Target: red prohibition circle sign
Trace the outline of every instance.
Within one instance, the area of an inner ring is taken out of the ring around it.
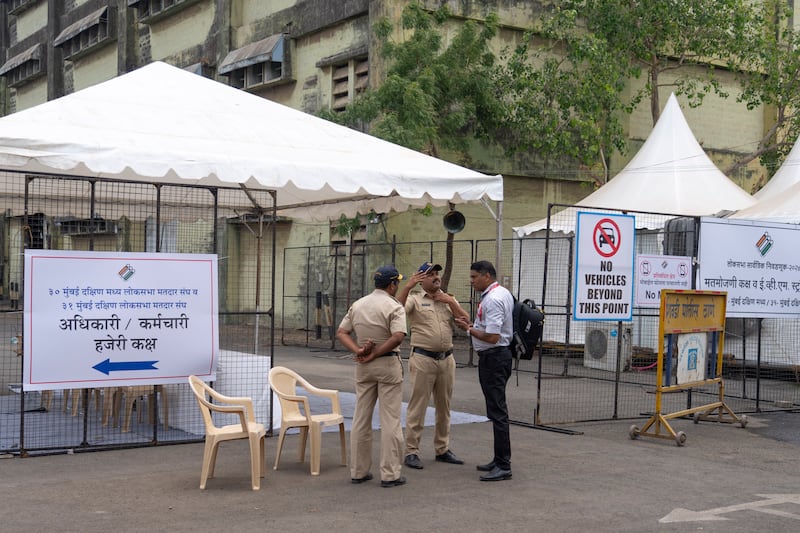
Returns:
[[[593,236],[593,244],[598,254],[604,257],[610,257],[616,254],[619,250],[621,242],[621,235],[618,224],[609,218],[603,218],[595,226]]]

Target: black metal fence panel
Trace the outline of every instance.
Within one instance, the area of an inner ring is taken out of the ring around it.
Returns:
[[[272,416],[267,378],[273,348],[275,251],[274,201],[270,192],[220,187],[198,187],[0,172],[0,204],[4,213],[0,220],[0,340],[0,452],[26,454],[71,450],[139,446],[202,440],[206,431],[189,385],[182,384],[33,391],[22,391],[24,283],[24,249],[217,254],[219,259],[219,363],[215,388],[224,394],[253,397],[258,418],[271,426]]]
[[[201,440],[205,431],[189,387],[181,384],[119,390],[111,388],[22,392],[23,257],[25,248],[170,253],[216,253],[219,259],[220,359],[216,388],[225,394],[253,396],[259,418],[273,424],[267,376],[276,342],[336,353],[335,330],[352,302],[373,290],[372,274],[380,265],[393,264],[407,277],[424,261],[442,263],[444,285],[473,316],[478,302],[469,285],[469,265],[484,258],[498,266],[499,280],[519,298],[532,298],[546,313],[543,341],[531,361],[519,361],[507,391],[512,420],[535,425],[563,425],[585,421],[648,417],[653,414],[657,366],[659,309],[635,306],[631,322],[577,321],[572,317],[575,232],[538,232],[526,237],[496,241],[449,240],[295,247],[276,252],[276,238],[290,229],[271,215],[274,202],[269,192],[80,179],[2,172],[0,235],[0,411],[0,452],[24,454],[59,450],[149,445]],[[728,319],[724,336],[725,401],[738,413],[795,408],[800,404],[800,321],[793,319]],[[698,220],[692,218],[636,212],[636,254],[696,256]],[[716,401],[718,389],[708,386],[666,395],[662,411],[668,413]],[[465,335],[455,332],[456,360],[460,368],[474,368],[477,360]]]

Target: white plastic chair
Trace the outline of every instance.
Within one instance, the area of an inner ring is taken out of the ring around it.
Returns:
[[[252,490],[260,490],[260,478],[264,476],[265,466],[265,441],[266,429],[264,425],[256,422],[251,398],[225,396],[215,391],[196,376],[192,375],[188,379],[192,390],[195,395],[204,420],[206,432],[203,462],[201,474],[200,489],[205,489],[207,480],[213,477],[218,446],[222,441],[238,439],[249,439],[250,453]],[[240,423],[217,427],[214,423],[212,417],[212,412],[235,414],[239,416]]]
[[[312,385],[295,372],[287,368],[279,366],[271,369],[269,373],[269,385],[279,398],[281,409],[281,423],[274,467],[277,470],[286,432],[290,428],[299,428],[301,435],[299,451],[299,461],[304,463],[307,438],[310,430],[310,469],[312,475],[319,475],[320,469],[321,443],[322,426],[338,424],[341,444],[341,464],[346,466],[347,462],[346,453],[344,419],[342,414],[337,390],[327,389],[320,389]],[[316,396],[328,398],[331,403],[331,412],[312,414],[308,396],[298,395],[295,388],[299,385],[304,388],[310,396]]]

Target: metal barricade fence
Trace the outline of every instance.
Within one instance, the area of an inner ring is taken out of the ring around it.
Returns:
[[[575,321],[572,316],[575,245],[575,232],[541,232],[504,244],[505,284],[519,299],[531,298],[541,306],[546,315],[543,342],[531,361],[520,361],[507,391],[511,419],[527,425],[560,425],[578,422],[645,417],[653,413],[658,342],[659,309],[634,306],[631,322],[599,321]],[[735,411],[742,412],[794,409],[800,405],[800,319],[730,319],[726,322],[724,365],[726,400]],[[661,214],[627,212],[637,217],[636,254],[685,256],[696,257],[699,219]],[[717,387],[698,387],[691,390],[668,395],[664,402],[664,412],[674,412],[707,402],[707,397],[717,395]],[[476,257],[490,257],[495,247],[494,241],[476,242]],[[551,216],[558,224],[574,226],[575,207],[560,205],[572,220]],[[586,212],[613,212],[589,207]]]
[[[114,252],[217,253],[219,258],[219,325],[220,357],[215,387],[225,394],[254,396],[259,418],[272,424],[267,379],[273,349],[275,228],[272,197],[269,191],[243,191],[239,188],[199,187],[1,172],[0,202],[4,213],[0,225],[0,331],[0,452],[24,455],[62,451],[155,445],[203,440],[204,426],[188,384],[22,391],[24,286],[24,249],[83,250]]]
[[[151,445],[202,440],[202,424],[188,385],[169,385],[119,392],[109,388],[24,392],[20,389],[24,295],[22,288],[23,251],[27,248],[112,251],[150,251],[219,254],[220,356],[218,381],[237,393],[259,398],[260,417],[273,423],[266,378],[276,342],[336,353],[335,330],[351,302],[373,290],[371,274],[380,265],[392,263],[407,277],[425,260],[442,263],[448,289],[474,317],[476,302],[469,285],[469,264],[481,258],[497,263],[497,241],[452,240],[298,247],[275,252],[276,231],[288,231],[263,208],[253,209],[253,205],[273,206],[268,191],[257,191],[257,203],[238,189],[190,187],[3,173],[2,203],[6,213],[0,220],[0,247],[4,254],[0,267],[0,383],[0,452],[23,454],[61,450]],[[532,298],[547,313],[542,345],[531,361],[520,361],[508,389],[509,409],[513,420],[535,425],[562,425],[585,421],[646,417],[652,412],[658,345],[658,309],[636,307],[631,322],[577,322],[571,316],[575,248],[574,233],[549,233],[502,241],[499,264],[500,281],[519,298]],[[724,370],[728,403],[739,413],[798,407],[800,320],[734,319],[727,321]],[[696,222],[689,218],[665,231],[665,221],[680,218],[662,214],[636,213],[645,226],[637,230],[636,253],[696,256]],[[677,411],[716,391],[699,388],[687,393],[669,395],[664,409]],[[477,363],[466,336],[456,331],[456,362],[467,371]]]

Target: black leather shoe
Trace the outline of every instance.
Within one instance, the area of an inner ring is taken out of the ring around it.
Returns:
[[[418,456],[419,455],[414,454],[410,454],[405,457],[404,464],[409,467],[415,469],[423,469],[424,467],[421,461]]]
[[[436,461],[459,465],[464,464],[464,461],[460,459],[456,456],[448,449],[445,453],[435,456]]]
[[[387,488],[390,487],[394,487],[404,485],[406,482],[406,477],[401,476],[394,480],[381,480],[381,487]]]
[[[371,473],[367,473],[366,475],[360,478],[351,478],[351,483],[356,484],[360,484],[369,481],[373,479],[373,475]]]
[[[493,470],[495,467],[495,463],[493,460],[492,462],[485,464],[481,465],[477,465],[476,468],[479,471],[489,472]]]
[[[478,478],[482,481],[494,481],[507,480],[512,478],[512,474],[511,470],[505,470],[495,466],[490,472]]]

